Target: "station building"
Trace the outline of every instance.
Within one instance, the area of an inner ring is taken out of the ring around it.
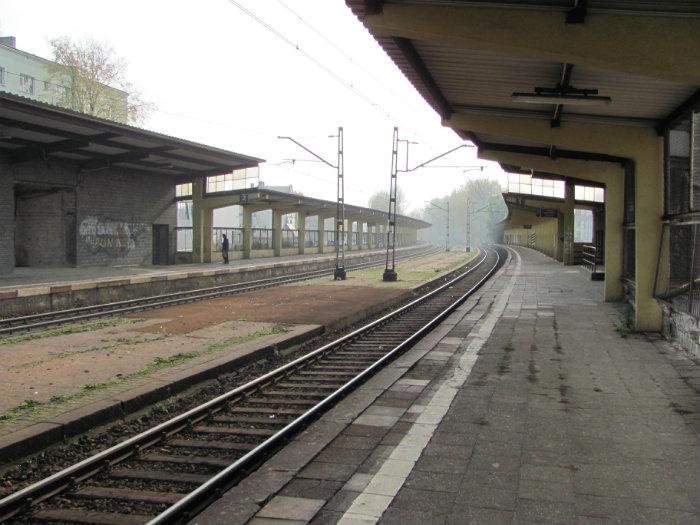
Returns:
[[[477,146],[480,158],[497,161],[524,170],[557,175],[563,179],[601,185],[605,190],[605,298],[610,301],[629,301],[632,306],[633,329],[678,333],[686,345],[698,345],[700,306],[698,250],[700,167],[697,134],[700,99],[700,3],[687,1],[631,2],[612,0],[521,0],[516,2],[431,0],[420,1],[346,0],[351,9],[449,128]]]
[[[195,143],[76,112],[9,93],[0,93],[0,275],[11,273],[15,267],[67,267],[161,265],[182,262],[212,262],[224,232],[229,234],[234,259],[334,251],[336,203],[261,187],[230,190],[226,181],[245,170],[257,168],[262,159]],[[383,246],[388,218],[388,213],[346,204],[347,249],[366,249]],[[430,224],[408,217],[397,217],[398,245],[416,244],[417,230]],[[239,205],[243,224],[229,229],[213,227],[214,210]],[[187,200],[191,224],[178,226],[178,206]],[[252,217],[266,211],[272,217],[264,227],[254,228]],[[283,215],[295,214],[295,221],[282,221]],[[49,272],[43,280],[52,280]]]
[[[72,266],[166,264],[174,260],[175,186],[193,179],[258,164],[259,159],[206,146],[93,117],[7,93],[0,93],[0,257],[0,273],[12,273],[14,266]]]

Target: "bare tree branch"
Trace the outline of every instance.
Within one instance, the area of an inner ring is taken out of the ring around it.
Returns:
[[[126,61],[122,58],[118,57],[112,47],[107,44],[91,39],[76,42],[65,36],[52,39],[48,42],[52,49],[55,65],[50,67],[51,80],[58,92],[58,104],[64,107],[99,117],[130,124],[141,124],[155,107],[152,103],[145,101],[139,90],[126,80]]]

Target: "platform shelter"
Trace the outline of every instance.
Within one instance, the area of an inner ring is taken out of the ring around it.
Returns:
[[[101,119],[7,93],[0,93],[0,274],[12,273],[15,267],[71,267],[167,264],[174,262],[176,216],[175,187],[194,179],[256,166],[260,163],[260,159]]]
[[[428,0],[420,1],[346,0],[348,5],[448,127],[477,146],[480,157],[534,170],[595,182],[605,185],[606,235],[605,246],[606,300],[629,300],[633,306],[632,323],[636,330],[660,330],[679,313],[685,316],[679,325],[697,327],[700,299],[695,285],[700,267],[695,262],[698,221],[699,162],[697,112],[700,105],[700,3],[683,1],[647,2],[560,0],[525,0],[516,2]]]
[[[300,194],[273,190],[262,187],[215,192],[207,191],[205,177],[196,177],[191,188],[191,193],[178,197],[179,201],[192,201],[192,263],[210,262],[220,248],[224,232],[229,237],[231,258],[242,259],[312,253],[326,253],[335,251],[337,203]],[[364,207],[346,204],[344,208],[345,220],[345,238],[341,240],[348,251],[373,249],[385,247],[389,221],[388,212]],[[419,229],[429,228],[430,223],[412,217],[396,215],[396,247],[417,244],[417,233]],[[238,205],[241,216],[241,227],[227,228],[214,227],[214,210]],[[272,220],[263,227],[256,227],[253,221],[253,215],[262,212],[271,212]]]

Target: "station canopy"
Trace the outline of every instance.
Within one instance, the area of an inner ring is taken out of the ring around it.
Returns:
[[[81,172],[114,167],[127,168],[173,176],[175,183],[190,181],[195,176],[215,175],[255,166],[264,160],[114,122],[69,110],[8,93],[0,93],[0,155],[13,164],[36,160],[58,159],[75,165]]]
[[[318,214],[328,217],[335,216],[337,202],[309,197],[299,194],[279,191],[262,188],[251,188],[223,192],[208,193],[204,195],[204,200],[209,202],[209,206],[222,207],[236,205],[245,205],[257,210],[277,209],[285,213],[294,213],[301,210],[310,216]],[[388,212],[360,206],[345,204],[345,216],[347,220],[374,223],[383,223],[389,219]],[[412,217],[396,214],[396,225],[418,229],[430,228],[431,223]],[[186,196],[177,200],[188,200],[192,197]]]
[[[442,118],[444,124],[483,150],[589,160],[587,152],[557,150],[550,144],[501,133],[489,133],[473,124],[494,117],[537,119],[558,127],[567,122],[609,123],[662,129],[689,108],[700,106],[700,31],[694,30],[700,16],[700,3],[696,0],[478,0],[346,0],[348,5],[417,90]],[[672,28],[681,26],[690,31],[675,33]],[[624,161],[616,158],[603,159],[598,154],[596,160]]]

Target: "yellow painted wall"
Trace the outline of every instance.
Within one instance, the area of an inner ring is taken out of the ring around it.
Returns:
[[[544,254],[554,258],[556,256],[558,239],[558,218],[546,218],[538,217],[534,211],[514,207],[510,207],[510,214],[508,219],[503,225],[504,242],[508,244],[522,246],[529,246]],[[535,242],[533,246],[529,245],[530,236],[535,234]],[[532,229],[525,229],[524,225],[531,225]]]

